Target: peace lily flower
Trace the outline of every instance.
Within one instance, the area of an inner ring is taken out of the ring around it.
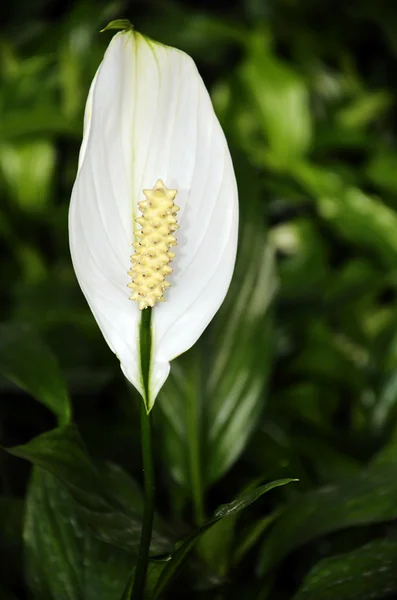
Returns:
[[[119,358],[124,375],[140,391],[149,412],[170,371],[170,361],[190,348],[198,339],[220,306],[226,294],[234,267],[237,242],[238,208],[236,182],[227,143],[202,80],[192,59],[182,51],[154,42],[129,28],[114,35],[91,85],[86,106],[78,172],[72,195],[69,218],[70,245],[73,264],[79,283],[97,322],[110,348]],[[149,373],[149,390],[145,391],[140,354],[140,324],[145,311],[151,311],[151,349]]]

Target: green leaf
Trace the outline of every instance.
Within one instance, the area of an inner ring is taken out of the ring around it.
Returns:
[[[103,542],[96,538],[91,529],[82,518],[69,491],[62,483],[50,474],[36,467],[28,491],[24,534],[25,546],[27,581],[30,589],[37,600],[76,600],[80,598],[86,600],[113,600],[120,597],[132,568],[133,558],[131,554]]]
[[[384,203],[380,198],[366,194],[360,188],[347,185],[338,173],[301,161],[290,166],[291,173],[315,200],[320,215],[327,224],[331,228],[344,240],[360,251],[368,250],[382,261],[386,267],[393,268],[395,264],[397,253],[397,243],[394,233],[397,226],[397,216],[395,211]]]
[[[392,105],[393,99],[389,93],[383,90],[379,90],[371,93],[367,93],[357,98],[348,106],[341,109],[337,116],[337,120],[342,127],[355,130],[366,126],[372,122],[381,118],[384,112]]]
[[[378,198],[369,196],[357,188],[346,188],[344,192],[337,196],[328,195],[318,198],[318,204],[319,212],[329,226],[333,228],[346,241],[361,249],[367,249],[381,260],[385,266],[392,268],[395,266],[397,257],[397,242],[395,234],[397,223],[397,216],[395,212]]]
[[[261,195],[255,175],[245,164],[235,161],[237,174],[245,193],[250,199],[250,204],[241,208],[242,223],[240,227],[238,253],[233,279],[227,296],[212,325],[211,346],[216,348],[211,361],[207,360],[205,372],[209,374],[207,395],[208,399],[205,418],[207,439],[205,451],[205,461],[204,480],[207,485],[217,481],[238,459],[257,425],[267,400],[267,383],[272,363],[273,318],[272,303],[278,287],[273,250],[264,232],[266,223]]]
[[[135,574],[135,566],[134,568],[130,574],[120,600],[131,600],[131,596],[134,582]],[[147,579],[148,577],[148,572],[147,574]]]
[[[152,600],[154,592],[160,576],[164,568],[165,562],[169,560],[169,556],[163,560],[150,561],[147,568],[145,588],[144,595],[144,600]],[[135,574],[135,567],[134,567],[127,582],[126,586],[120,600],[130,600],[133,587],[134,580]]]
[[[163,448],[164,461],[173,478],[191,494],[194,500],[196,525],[203,521],[203,500],[204,490],[202,456],[204,443],[203,420],[205,408],[205,392],[201,375],[203,366],[199,346],[195,347],[184,355],[174,364],[169,378],[161,392],[163,400],[159,405],[161,410],[154,416],[161,432],[161,441]]]
[[[322,560],[311,570],[298,593],[294,596],[294,600],[355,600],[380,600],[384,598],[395,597],[397,590],[397,541],[393,540],[381,539],[368,544],[354,551]]]
[[[273,489],[298,480],[292,479],[282,479],[264,485],[243,494],[230,503],[222,505],[214,512],[213,517],[179,544],[175,551],[172,553],[171,560],[165,564],[155,588],[152,600],[157,600],[161,595],[169,586],[177,575],[181,568],[186,557],[197,541],[202,535],[222,519],[226,517],[231,517],[247,507],[264,494]]]
[[[29,326],[21,323],[9,322],[0,325],[0,372],[5,376],[34,397],[48,408],[57,416],[59,424],[67,424],[71,418],[71,406],[64,380],[57,362],[50,350],[33,329]]]
[[[277,487],[280,487],[292,482],[297,482],[297,479],[288,478],[274,481],[247,492],[243,494],[230,503],[224,504],[219,506],[214,513],[213,518],[210,523],[214,522],[225,517],[229,517],[245,508],[254,502],[267,492]]]
[[[322,535],[350,527],[389,521],[397,518],[397,481],[395,473],[395,465],[375,465],[355,477],[341,483],[332,485],[305,493],[290,503],[269,532],[261,549],[258,567],[259,572],[263,575],[268,572],[289,554],[294,549]]]
[[[35,465],[43,468],[53,474],[72,490],[77,500],[84,502],[92,501],[93,506],[99,508],[106,505],[106,501],[102,497],[99,474],[88,454],[75,425],[67,425],[45,433],[34,438],[27,444],[8,448],[7,452],[15,456],[26,459]]]
[[[241,77],[248,94],[255,102],[260,125],[269,145],[273,160],[278,167],[284,167],[305,155],[311,145],[312,131],[308,91],[303,81],[296,72],[276,58],[271,51],[269,40],[262,32],[249,38],[247,58],[241,69]]]
[[[120,468],[107,466],[104,470],[100,470],[92,461],[75,426],[69,425],[46,433],[35,438],[27,444],[7,449],[9,453],[27,460],[51,473],[65,485],[76,502],[79,513],[92,527],[96,536],[105,542],[136,553],[138,549],[141,526],[142,499],[137,492],[136,486]],[[169,551],[171,547],[167,537],[155,528],[152,536],[151,551],[155,554],[161,554]]]
[[[201,535],[198,541],[196,549],[197,554],[218,576],[223,577],[227,574],[229,567],[231,555],[231,549],[233,542],[235,533],[237,514],[233,517],[226,519],[222,519],[215,524]]]
[[[120,30],[127,31],[132,30],[135,28],[134,27],[128,19],[116,19],[118,20],[113,20],[106,25],[101,31],[101,33],[106,31],[109,30]]]

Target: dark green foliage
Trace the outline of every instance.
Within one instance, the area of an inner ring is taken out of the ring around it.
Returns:
[[[343,482],[308,492],[289,504],[279,518],[268,535],[260,552],[259,569],[262,573],[267,572],[286,556],[288,552],[309,541],[324,534],[353,526],[357,526],[386,521],[392,521],[397,519],[397,506],[395,500],[397,492],[397,484],[395,476],[396,462],[389,465],[377,466]]]
[[[28,490],[24,536],[26,551],[26,575],[28,584],[34,595],[39,600],[58,598],[68,600],[76,599],[93,600],[109,600],[120,597],[133,562],[132,556],[126,552],[97,539],[89,526],[81,516],[66,488],[53,476],[41,469],[34,469],[33,476]]]
[[[397,542],[393,540],[382,539],[373,542],[352,552],[325,559],[319,562],[309,574],[294,600],[332,600],[336,597],[340,600],[369,600],[373,598],[394,598],[397,593]]]
[[[52,354],[33,329],[26,325],[15,323],[5,323],[0,326],[0,373],[25,390],[49,408],[57,417],[60,424],[65,424],[71,419],[71,407],[66,388],[57,363]]]
[[[25,445],[7,449],[10,454],[23,458],[44,469],[56,477],[66,486],[76,503],[75,512],[79,511],[85,520],[92,528],[93,533],[106,542],[135,553],[138,547],[142,508],[142,498],[139,490],[131,479],[117,467],[98,468],[91,460],[75,427],[67,426],[42,434]],[[170,541],[155,531],[152,537],[152,553],[157,554],[165,553],[172,548]]]

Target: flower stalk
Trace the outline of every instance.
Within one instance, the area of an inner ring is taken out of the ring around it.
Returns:
[[[145,402],[141,402],[141,440],[142,458],[144,478],[144,510],[139,550],[136,566],[134,582],[132,590],[131,600],[142,600],[144,596],[145,583],[148,563],[153,523],[155,504],[155,480],[153,454],[152,423],[152,418],[151,413],[146,409],[149,405],[149,379],[151,356],[151,320],[152,312],[151,308],[147,308],[142,311],[142,315],[140,327],[140,340],[141,368],[143,383],[143,387],[145,391]]]

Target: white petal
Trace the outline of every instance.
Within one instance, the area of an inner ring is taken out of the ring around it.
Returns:
[[[93,96],[95,86],[98,74],[98,70],[93,80],[90,87],[85,108],[84,121],[84,126],[83,139],[79,155],[78,169],[80,169],[82,163],[84,158],[87,145],[89,137],[89,133],[91,124],[92,106]]]
[[[137,204],[143,198],[142,190],[151,187],[161,178],[167,187],[179,190],[176,201],[179,206],[176,257],[172,265],[174,269],[164,303],[157,304],[152,311],[153,336],[151,375],[151,405],[169,373],[169,362],[194,344],[212,318],[222,302],[229,285],[235,261],[238,217],[236,182],[228,148],[205,87],[192,60],[182,52],[147,40],[137,32],[123,32],[114,37],[92,85],[87,103],[84,136],[80,159],[80,168],[73,192],[70,216],[71,253],[78,279],[98,323],[110,347],[119,356],[124,374],[142,392],[139,364],[138,328],[140,313],[136,304],[128,300],[129,266]]]
[[[78,176],[73,190],[69,218],[70,245],[73,264],[81,287],[106,340],[112,350],[119,358],[125,375],[142,394],[139,356],[138,329],[140,314],[137,305],[129,300],[128,273],[132,251],[134,212],[132,194],[132,172],[133,150],[131,138],[133,107],[131,81],[125,74],[133,68],[134,58],[133,53],[123,51],[122,37],[109,48],[92,84],[87,102]]]

